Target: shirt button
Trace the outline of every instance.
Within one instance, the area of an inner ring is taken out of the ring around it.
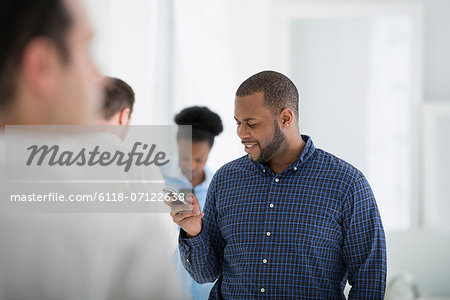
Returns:
[[[265,288],[261,288],[260,290],[262,294],[263,293],[265,292]]]
[[[271,207],[269,208],[271,208],[275,207],[274,206],[273,202],[272,204],[271,202],[269,206]]]
[[[297,170],[297,167],[294,167],[294,170]]]
[[[190,262],[189,259],[186,259],[186,262],[189,263]]]
[[[272,234],[270,232],[266,232],[266,235],[269,236]]]
[[[279,182],[279,178],[275,178],[275,182]]]
[[[267,259],[263,259],[262,261],[265,265],[267,263]]]
[[[264,174],[266,170],[264,168],[263,170]]]

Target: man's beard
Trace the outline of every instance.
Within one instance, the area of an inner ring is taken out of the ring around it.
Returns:
[[[263,149],[258,141],[258,146],[260,149],[260,154],[258,158],[257,157],[256,162],[261,163],[265,163],[269,161],[275,154],[280,148],[285,140],[285,137],[278,125],[277,121],[275,118],[273,127],[274,129],[274,134],[271,142],[265,147]]]

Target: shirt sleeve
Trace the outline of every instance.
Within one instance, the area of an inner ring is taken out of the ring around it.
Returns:
[[[385,236],[380,216],[373,193],[367,181],[363,175],[359,173],[359,177],[355,181],[347,194],[343,212],[344,238],[344,242],[343,251],[348,273],[348,281],[351,286],[349,295],[349,299],[383,299],[386,285],[386,249]]]
[[[186,270],[196,282],[200,283],[213,282],[218,278],[222,271],[223,250],[225,243],[218,226],[216,204],[214,178],[208,190],[204,211],[205,215],[202,219],[203,225],[201,233],[195,237],[187,239],[185,233],[181,228],[179,238],[179,247],[181,260]]]

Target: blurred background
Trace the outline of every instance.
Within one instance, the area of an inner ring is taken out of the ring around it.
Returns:
[[[224,133],[217,138],[208,163],[215,170],[225,163],[245,154],[235,133],[234,110],[234,93],[241,82],[257,72],[269,69],[284,73],[292,79],[300,91],[300,131],[311,136],[316,146],[339,156],[363,171],[371,184],[379,206],[387,236],[389,272],[389,281],[386,299],[450,299],[450,0],[376,0],[330,1],[232,0],[85,0],[95,32],[93,53],[104,74],[124,79],[136,92],[136,103],[132,121],[134,125],[173,124],[173,116],[183,108],[192,105],[203,105],[220,114],[224,124]]]

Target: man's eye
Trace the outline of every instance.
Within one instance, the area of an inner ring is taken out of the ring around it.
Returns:
[[[253,124],[248,123],[249,128],[250,127],[254,127],[256,124],[257,123]]]

